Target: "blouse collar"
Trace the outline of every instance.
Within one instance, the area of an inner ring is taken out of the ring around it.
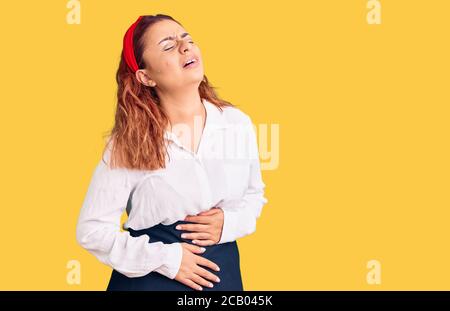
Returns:
[[[217,130],[226,128],[228,125],[225,117],[223,111],[220,111],[218,107],[206,99],[202,99],[202,104],[204,105],[206,112],[206,120],[202,135],[202,137],[205,137],[206,132],[212,130]],[[179,141],[177,136],[172,132],[166,129],[164,136],[167,139],[181,146],[182,145]]]

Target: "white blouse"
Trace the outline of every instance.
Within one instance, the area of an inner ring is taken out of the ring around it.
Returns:
[[[128,218],[123,227],[139,230],[151,227],[160,223],[169,225],[214,207],[220,207],[224,212],[224,222],[222,235],[218,244],[229,242],[250,234],[256,230],[256,219],[260,217],[262,207],[269,201],[264,196],[265,185],[262,181],[256,135],[250,117],[236,107],[224,107],[222,112],[213,104],[206,100],[202,100],[206,110],[206,122],[200,139],[197,154],[184,147],[173,132],[165,131],[169,157],[166,157],[166,167],[158,170],[148,170],[112,169],[105,164],[109,162],[111,151],[108,147],[104,159],[100,160],[95,169],[84,200],[77,223],[76,236],[78,243],[105,264],[129,277],[139,277],[155,271],[171,279],[175,278],[181,264],[182,254],[181,242],[168,244],[161,242],[151,242],[151,237],[144,235],[132,237],[129,232],[120,230],[121,215],[126,209]],[[131,210],[127,209],[127,202],[131,199]]]

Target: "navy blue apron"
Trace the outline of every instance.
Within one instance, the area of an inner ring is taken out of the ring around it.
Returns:
[[[237,241],[208,246],[204,246],[207,250],[201,254],[197,254],[214,262],[220,267],[221,271],[216,271],[202,265],[200,266],[219,277],[221,281],[217,282],[209,280],[214,285],[213,289],[202,285],[203,291],[243,291],[243,287],[240,268],[240,259]],[[125,291],[129,290],[134,291],[198,291],[174,279],[170,279],[163,275],[155,271],[151,272],[145,276],[134,278],[130,278],[113,269],[107,289],[107,291]],[[185,242],[192,244],[192,240],[180,238],[183,232],[187,233],[190,231],[178,230],[174,228],[179,224],[185,224],[193,222],[179,221],[171,225],[167,225],[159,224],[147,229],[139,230],[128,229],[131,236],[136,237],[144,234],[148,234],[150,238],[149,243],[160,241],[164,243]]]

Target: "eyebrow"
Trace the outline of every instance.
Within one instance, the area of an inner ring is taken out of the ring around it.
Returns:
[[[159,42],[158,41],[158,45],[165,41],[169,40],[173,40],[176,38],[172,36],[169,36],[163,39]],[[181,38],[183,38],[191,34],[187,33],[183,33],[182,35],[181,33]]]

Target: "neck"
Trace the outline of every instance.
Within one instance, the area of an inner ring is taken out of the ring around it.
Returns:
[[[178,93],[172,92],[164,94],[159,94],[160,101],[161,105],[166,113],[171,125],[179,123],[191,123],[195,116],[202,116],[204,112],[203,104],[197,88],[193,88],[188,90],[184,90]]]

